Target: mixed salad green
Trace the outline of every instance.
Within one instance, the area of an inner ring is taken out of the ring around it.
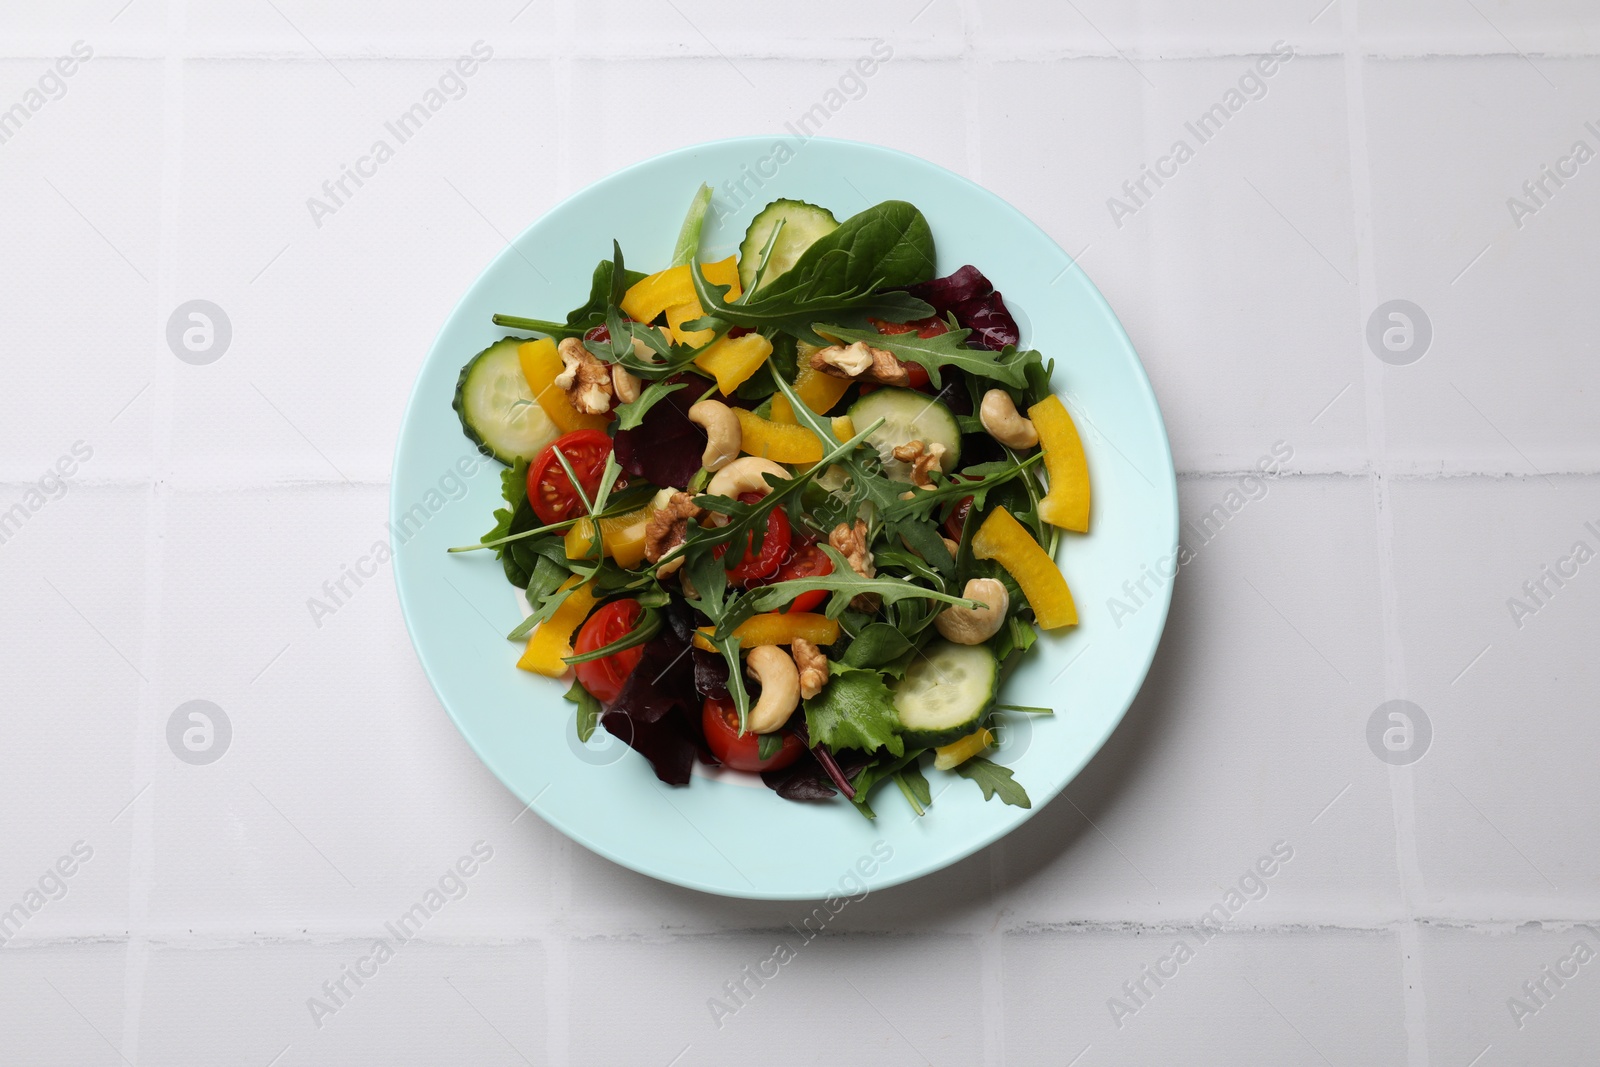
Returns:
[[[504,506],[480,542],[450,551],[493,550],[510,582],[525,593],[529,614],[507,637],[527,643],[517,666],[553,678],[576,674],[567,694],[582,741],[599,725],[641,753],[664,783],[687,784],[695,761],[757,773],[785,799],[824,800],[842,794],[870,819],[872,789],[892,781],[919,815],[933,802],[925,765],[976,781],[986,797],[1027,808],[1028,796],[1009,768],[984,756],[997,744],[999,716],[1052,712],[998,702],[1004,677],[1044,630],[1077,624],[1072,597],[1052,557],[1062,530],[1088,532],[1090,488],[1081,441],[1039,352],[1026,348],[1001,295],[973,265],[938,278],[929,222],[912,204],[887,200],[842,221],[812,203],[779,199],[755,215],[736,256],[704,262],[699,239],[712,192],[700,187],[666,269],[647,275],[626,268],[619,243],[594,269],[589,299],[559,322],[496,314],[496,324],[517,331],[476,355],[462,370],[454,403],[467,436],[503,463]]]

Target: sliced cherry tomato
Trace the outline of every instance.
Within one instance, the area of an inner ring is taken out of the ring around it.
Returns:
[[[580,630],[574,645],[577,654],[592,652],[614,642],[632,631],[643,613],[640,603],[632,598],[607,603],[592,614]],[[620,693],[627,678],[636,667],[643,654],[643,645],[611,654],[601,659],[578,664],[574,668],[578,680],[590,694],[603,703],[613,702]]]
[[[784,732],[781,749],[766,761],[759,758],[759,737],[752,732],[739,736],[737,711],[731,699],[706,698],[703,706],[702,727],[707,742],[712,752],[725,766],[735,770],[758,772],[780,769],[793,763],[805,752],[805,747],[793,733]]]
[[[791,525],[782,507],[774,507],[768,514],[766,531],[759,553],[749,553],[749,541],[753,541],[753,536],[747,535],[746,553],[739,563],[727,569],[728,582],[742,586],[750,582],[767,578],[774,574],[788,556],[791,542]],[[742,503],[752,504],[762,499],[762,494],[752,492],[740,494],[739,499]],[[714,548],[714,557],[721,559],[729,548],[725,543]]]
[[[585,341],[608,342],[610,338],[609,327],[603,324],[591,328],[582,336]]]
[[[612,449],[611,439],[601,430],[585,429],[564,435],[548,446],[537,456],[528,473],[528,497],[534,511],[543,524],[554,524],[586,514],[584,503],[554,452],[559,449],[578,478],[585,496],[592,502],[599,488],[600,478]],[[625,487],[626,480],[619,477],[616,488]]]
[[[808,577],[826,576],[833,572],[833,563],[827,554],[813,544],[799,546],[778,570],[772,581],[777,582]],[[824,590],[813,590],[801,593],[786,607],[778,609],[780,613],[795,612],[809,612],[819,606],[830,594]]]
[[[951,514],[944,522],[944,529],[951,539],[959,542],[963,533],[965,522],[975,499],[971,495],[960,499],[955,506]]]

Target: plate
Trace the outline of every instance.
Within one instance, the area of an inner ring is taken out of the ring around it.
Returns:
[[[926,160],[881,147],[838,140],[755,137],[725,140],[669,152],[611,175],[564,201],[525,231],[487,267],[445,322],[419,374],[401,428],[392,483],[391,518],[398,597],[419,659],[443,705],[475,752],[520,800],[551,825],[602,856],[650,876],[705,892],[755,899],[822,899],[867,881],[874,889],[901,883],[952,864],[1010,832],[1055,797],[1097,751],[1118,724],[1145,678],[1166,619],[1178,536],[1176,485],[1167,437],[1155,397],[1129,339],[1095,286],[1050,237],[994,194]],[[468,358],[505,334],[490,321],[494,312],[557,318],[586,301],[593,267],[618,238],[631,267],[649,271],[667,264],[688,199],[703,180],[717,191],[701,250],[708,261],[732,254],[752,216],[774,198],[796,198],[829,207],[841,219],[884,199],[905,199],[923,210],[935,235],[940,275],[972,262],[991,278],[1022,326],[1024,341],[1055,360],[1054,382],[1083,436],[1094,488],[1091,534],[1064,536],[1059,558],[1082,619],[1074,630],[1043,635],[1002,690],[1005,703],[1054,707],[1054,717],[1006,713],[998,761],[1009,765],[1032,799],[1031,810],[984,801],[978,786],[947,772],[927,771],[936,800],[919,819],[892,789],[875,797],[876,822],[868,822],[847,802],[806,804],[783,801],[752,776],[717,774],[674,789],[660,783],[642,758],[598,729],[587,744],[578,742],[563,685],[513,668],[520,648],[503,638],[523,617],[518,597],[489,552],[446,555],[447,546],[473,543],[492,525],[503,467],[474,453],[450,404],[460,370]]]

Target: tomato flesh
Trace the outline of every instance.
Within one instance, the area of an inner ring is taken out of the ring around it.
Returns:
[[[962,536],[966,520],[974,501],[972,495],[960,499],[944,523],[945,531],[951,539],[959,542]]]
[[[727,569],[729,583],[741,586],[771,577],[777,571],[789,554],[792,530],[788,517],[781,507],[775,507],[768,513],[766,530],[760,551],[754,554],[749,551],[749,542],[753,540],[753,535],[747,535],[746,551],[739,563]],[[739,499],[742,503],[753,504],[762,499],[762,494],[751,492],[740,494]],[[717,545],[713,555],[720,560],[727,552],[729,545]]]
[[[586,514],[583,496],[593,501],[599,489],[601,477],[612,450],[612,440],[601,430],[585,429],[564,435],[541,451],[529,468],[527,487],[528,499],[537,517],[546,525],[562,522]],[[579,495],[556,455],[558,448],[577,476],[584,496]],[[619,478],[615,488],[626,486],[625,479]]]
[[[785,563],[781,566],[772,580],[778,582],[802,578],[825,576],[833,573],[833,563],[824,551],[813,544],[806,544],[796,548]],[[824,602],[830,594],[825,590],[812,590],[798,594],[788,606],[778,609],[780,613],[812,611]]]
[[[642,613],[641,604],[632,598],[608,603],[597,610],[583,625],[573,646],[577,654],[589,653],[609,645],[634,630]],[[618,697],[627,679],[641,659],[644,650],[642,645],[614,653],[601,659],[578,664],[574,668],[578,680],[590,694],[603,703],[609,704]]]
[[[784,768],[794,763],[805,752],[805,747],[795,735],[786,732],[783,736],[781,748],[770,759],[760,760],[758,736],[752,732],[739,736],[737,711],[731,699],[706,698],[703,706],[702,729],[711,751],[723,765],[731,769],[756,773]]]

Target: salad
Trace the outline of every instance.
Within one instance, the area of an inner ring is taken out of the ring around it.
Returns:
[[[1088,532],[1091,491],[1082,443],[1041,354],[1026,347],[1001,295],[974,265],[935,278],[935,245],[926,217],[909,202],[884,201],[842,221],[825,207],[778,199],[756,214],[735,256],[707,262],[699,251],[711,190],[703,185],[694,197],[669,264],[649,275],[626,267],[619,243],[594,269],[588,301],[559,321],[496,314],[495,324],[513,331],[464,366],[453,403],[468,439],[501,462],[504,504],[488,534],[451,552],[492,551],[526,600],[527,616],[507,637],[525,644],[517,667],[555,679],[575,674],[568,693],[580,742],[599,725],[643,756],[663,783],[687,785],[695,762],[758,774],[784,799],[821,802],[842,795],[870,819],[872,790],[892,782],[920,816],[933,801],[926,766],[975,781],[986,798],[1028,808],[1029,797],[1010,769],[986,757],[1000,742],[1002,716],[1053,713],[998,701],[1004,679],[1038,634],[1078,623],[1071,592],[1053,558],[1061,531]]]

